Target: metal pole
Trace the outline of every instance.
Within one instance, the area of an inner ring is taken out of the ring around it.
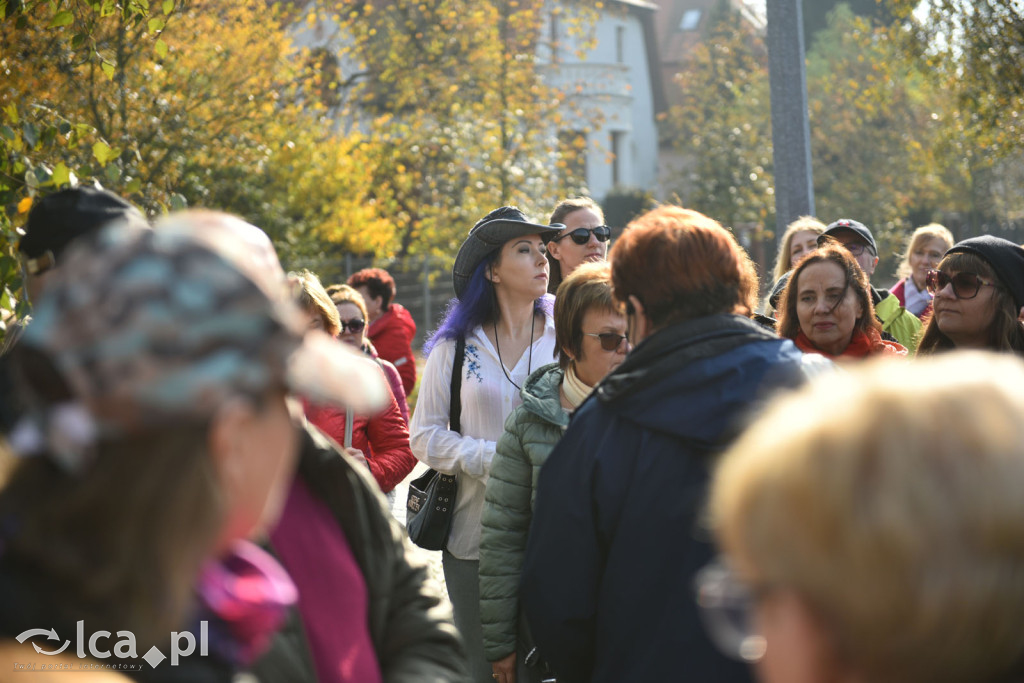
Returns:
[[[776,234],[779,239],[787,225],[801,215],[815,215],[806,80],[804,37],[802,25],[801,0],[767,0],[767,41],[769,53],[770,89],[776,208]]]

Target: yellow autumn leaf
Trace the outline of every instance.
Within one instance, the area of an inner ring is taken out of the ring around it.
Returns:
[[[21,214],[27,213],[31,207],[33,202],[32,197],[25,197],[18,203],[17,208],[18,212]]]

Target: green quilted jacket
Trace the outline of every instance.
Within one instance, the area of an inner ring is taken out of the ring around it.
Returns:
[[[517,650],[516,639],[519,607],[518,588],[531,520],[536,487],[541,467],[568,426],[568,414],[561,406],[559,394],[563,373],[556,363],[541,368],[531,374],[521,391],[523,403],[510,414],[505,423],[505,431],[498,441],[486,488],[479,556],[480,607],[485,655],[489,661],[497,661]]]

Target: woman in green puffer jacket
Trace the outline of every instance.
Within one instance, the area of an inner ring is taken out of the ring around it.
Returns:
[[[626,335],[626,319],[618,310],[611,296],[610,267],[606,261],[583,265],[562,282],[557,291],[554,314],[559,362],[540,368],[530,376],[520,392],[524,402],[511,413],[506,422],[504,435],[499,439],[486,488],[480,549],[480,597],[484,647],[498,683],[541,680],[542,667],[523,664],[532,647],[519,611],[518,587],[532,514],[534,492],[541,467],[569,424],[569,417],[602,378],[623,361],[630,347]]]

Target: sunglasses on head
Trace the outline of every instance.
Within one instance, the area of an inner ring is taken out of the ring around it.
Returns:
[[[620,348],[623,342],[628,340],[628,335],[622,335],[615,333],[606,332],[602,333],[584,333],[585,336],[591,336],[599,339],[602,349],[606,351],[614,351]]]
[[[976,274],[967,272],[960,272],[953,276],[938,270],[930,270],[926,277],[926,290],[934,296],[952,282],[953,294],[959,299],[970,299],[976,297],[982,286],[998,286],[993,282],[985,280]]]
[[[339,321],[340,327],[343,332],[346,331],[353,333],[358,333],[362,331],[365,325],[365,320],[358,318],[354,318],[348,321],[342,320]]]
[[[566,237],[570,237],[575,244],[583,245],[589,242],[591,232],[599,242],[604,242],[609,241],[611,232],[608,226],[603,225],[592,228],[578,228],[568,232],[559,235],[551,241],[556,242]]]

